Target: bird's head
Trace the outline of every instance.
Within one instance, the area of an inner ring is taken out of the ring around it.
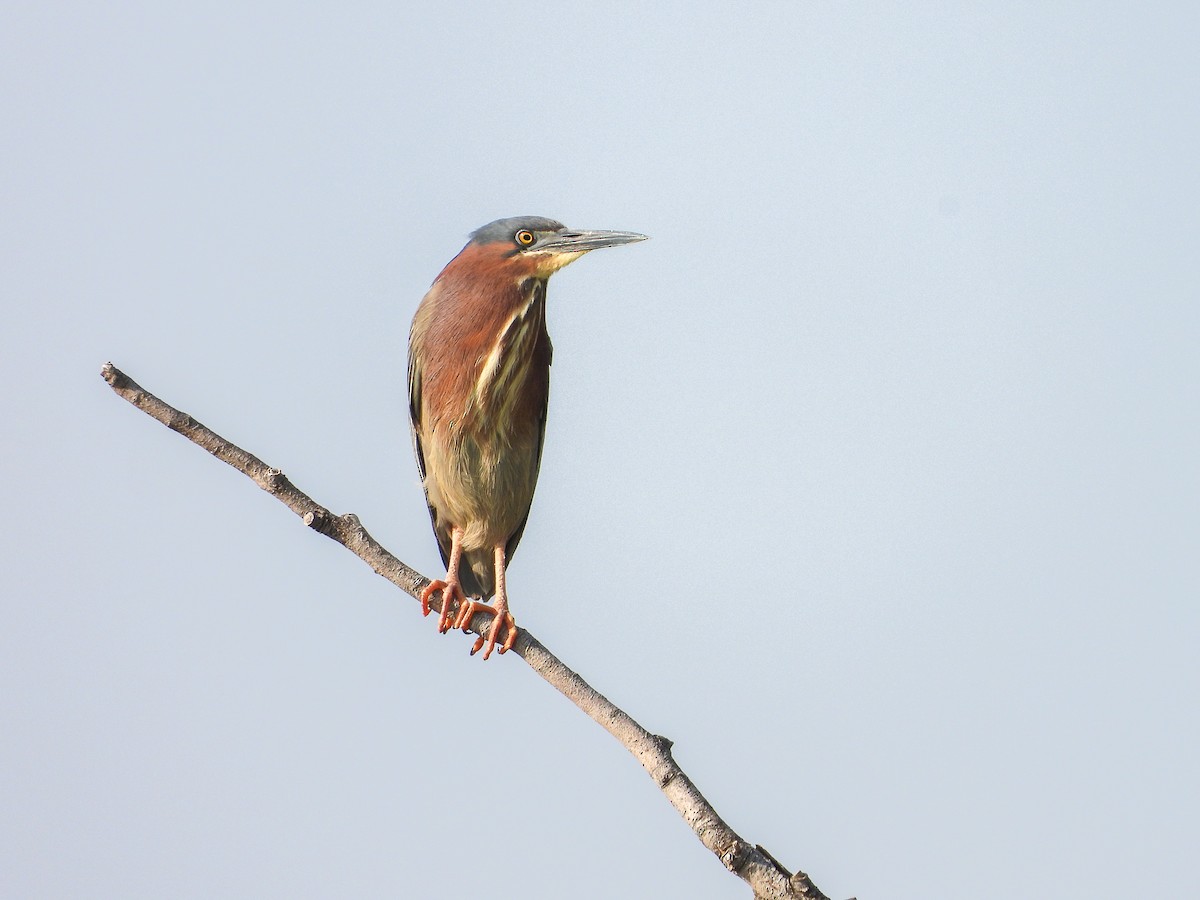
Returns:
[[[456,260],[469,266],[482,266],[491,272],[501,270],[519,279],[533,277],[544,279],[592,250],[645,240],[646,235],[621,231],[586,231],[570,229],[555,220],[539,217],[526,216],[500,219],[483,226],[472,233],[469,242]]]

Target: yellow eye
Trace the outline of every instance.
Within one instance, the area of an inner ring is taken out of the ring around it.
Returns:
[[[527,230],[520,230],[515,236],[517,242],[523,246],[529,246],[534,242],[535,238],[531,232]]]

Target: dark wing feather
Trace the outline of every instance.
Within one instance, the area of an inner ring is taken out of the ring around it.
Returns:
[[[539,473],[546,427],[549,393],[549,369],[552,361],[553,349],[546,326],[543,312],[541,331],[539,342],[542,346],[534,352],[544,352],[547,375],[547,388],[539,415],[539,432],[536,458],[534,462],[535,485]],[[524,532],[532,505],[532,497],[518,526],[506,544],[506,561],[511,562],[512,558]]]
[[[424,492],[426,497],[427,507],[444,566],[449,564],[449,533],[439,527],[437,512],[429,501],[428,492],[425,488],[426,472],[426,464],[421,440],[422,376],[420,366],[417,360],[419,354],[415,352],[410,342],[408,368],[410,431],[415,455]]]

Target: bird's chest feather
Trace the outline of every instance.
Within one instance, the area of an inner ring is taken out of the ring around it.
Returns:
[[[502,440],[514,430],[521,430],[534,423],[525,421],[531,416],[540,417],[539,405],[544,405],[544,368],[549,362],[539,359],[538,346],[545,336],[545,282],[534,280],[531,286],[523,292],[523,300],[511,314],[499,324],[493,345],[477,360],[475,378],[464,412],[464,420],[472,424],[474,429]]]
[[[479,286],[478,291],[469,291],[453,308],[439,304],[423,337],[425,364],[423,375],[424,420],[430,432],[429,439],[454,444],[470,439],[486,457],[539,437],[547,398],[550,346],[545,323],[545,280],[529,279],[523,282],[510,281],[502,292],[495,286]]]

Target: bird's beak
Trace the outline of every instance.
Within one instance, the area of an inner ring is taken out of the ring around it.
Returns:
[[[647,236],[642,234],[622,231],[578,231],[565,229],[545,236],[528,250],[534,252],[545,252],[557,254],[580,254],[593,250],[646,240]]]

